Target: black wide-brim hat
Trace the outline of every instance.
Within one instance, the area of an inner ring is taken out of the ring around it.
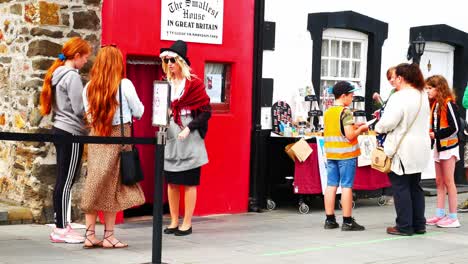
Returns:
[[[172,44],[171,47],[167,48],[162,48],[160,49],[160,53],[162,53],[165,51],[170,51],[175,53],[179,56],[185,61],[188,66],[190,66],[190,62],[186,55],[187,53],[187,46],[185,42],[181,40],[178,40]]]

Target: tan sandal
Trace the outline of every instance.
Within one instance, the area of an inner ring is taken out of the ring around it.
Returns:
[[[107,247],[103,245],[102,247],[106,249],[113,249],[124,248],[128,247],[128,244],[125,244],[120,241],[117,238],[116,241],[118,242],[114,243],[110,240],[108,239],[114,235],[114,230],[104,230],[105,234],[108,233],[110,233],[110,235],[105,236],[104,239],[112,245],[111,247]],[[123,246],[118,246],[119,244]]]

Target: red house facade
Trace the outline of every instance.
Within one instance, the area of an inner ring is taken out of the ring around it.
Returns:
[[[201,215],[223,213],[237,213],[246,212],[248,207],[250,167],[250,151],[252,120],[252,75],[254,35],[254,0],[245,0],[241,1],[224,1],[222,44],[211,44],[188,42],[188,54],[193,72],[201,78],[205,76],[205,63],[220,63],[229,66],[226,80],[226,102],[221,104],[213,103],[214,112],[209,122],[209,129],[206,139],[206,144],[210,162],[202,168],[201,184],[198,190],[198,197],[195,215]],[[162,79],[161,67],[158,62],[159,48],[168,47],[174,42],[161,39],[161,1],[147,0],[126,1],[122,0],[107,0],[103,2],[102,17],[102,44],[116,44],[122,51],[127,64],[127,77],[133,81],[139,95],[145,106],[145,113],[143,119],[135,124],[135,136],[154,137],[156,129],[151,126],[152,92],[152,81]],[[154,148],[150,146],[144,146],[140,148],[146,179],[141,183],[148,203],[153,203]],[[143,63],[129,63],[133,61],[143,61]],[[181,4],[189,1],[178,0]]]

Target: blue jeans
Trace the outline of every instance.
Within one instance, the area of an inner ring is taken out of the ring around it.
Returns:
[[[337,187],[341,185],[342,188],[352,188],[354,181],[356,169],[357,158],[350,158],[352,159],[338,160],[327,160],[327,185],[330,186]]]

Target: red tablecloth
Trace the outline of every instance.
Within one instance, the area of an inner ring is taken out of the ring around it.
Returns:
[[[321,194],[322,192],[319,169],[318,165],[317,148],[316,143],[309,143],[309,144],[313,150],[312,154],[303,163],[296,160],[294,172],[294,192],[300,194]],[[387,187],[391,185],[387,175],[371,168],[370,166],[366,166],[362,167],[357,167],[353,190],[375,190]]]
[[[357,167],[355,179],[353,186],[353,189],[358,190],[375,190],[392,186],[388,178],[388,175],[371,168],[370,166],[365,166],[363,167]]]
[[[309,156],[304,162],[295,161],[294,172],[294,184],[293,182],[294,189],[294,193],[303,194],[317,194],[322,193],[321,183],[318,163],[317,150],[317,143],[309,143],[313,151]]]

